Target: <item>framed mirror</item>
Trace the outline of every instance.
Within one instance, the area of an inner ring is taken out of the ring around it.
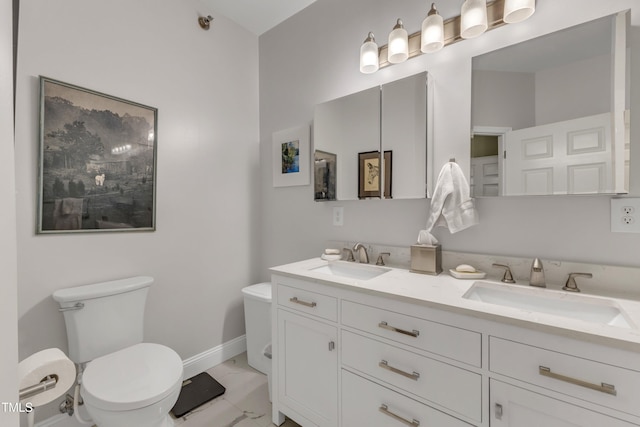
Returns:
[[[472,83],[471,192],[474,197],[523,195],[612,194],[628,192],[629,132],[629,68],[627,39],[628,11],[615,14],[511,46],[473,58]]]
[[[427,107],[432,97],[428,89],[429,75],[425,72],[317,105],[314,114],[314,197],[316,201],[339,200],[358,200],[374,198],[396,199],[423,198],[427,196],[429,184],[427,172],[431,170],[427,163],[431,160],[428,118],[432,109]]]

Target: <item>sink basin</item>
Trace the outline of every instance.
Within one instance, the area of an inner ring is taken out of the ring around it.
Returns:
[[[310,269],[310,271],[338,277],[362,280],[368,280],[379,276],[391,270],[390,269],[366,264],[360,264],[336,261],[337,262],[331,262],[326,265]]]
[[[472,286],[463,296],[463,298],[491,304],[521,309],[535,313],[542,313],[594,323],[603,324],[622,328],[635,329],[623,311],[614,300],[583,295],[512,285],[503,285],[489,282],[477,281]]]

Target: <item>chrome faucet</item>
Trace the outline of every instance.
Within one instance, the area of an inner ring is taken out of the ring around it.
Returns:
[[[353,252],[357,252],[358,256],[358,262],[368,264],[369,262],[368,254],[366,248],[362,243],[359,242],[355,244],[353,248]]]
[[[504,273],[503,278],[500,280],[505,283],[516,283],[516,282],[513,278],[510,268],[506,265],[495,263],[492,264],[493,267],[502,268],[504,269]]]
[[[353,252],[350,248],[343,248],[343,252],[345,252],[347,253],[347,257],[346,261],[351,262],[355,262],[355,260]]]
[[[532,264],[530,274],[530,278],[529,285],[532,286],[546,288],[544,268],[539,258],[535,258]]]
[[[575,278],[576,276],[580,276],[590,278],[594,276],[590,273],[570,273],[567,281],[565,285],[562,289],[566,291],[575,292],[580,292],[580,290],[577,285]]]

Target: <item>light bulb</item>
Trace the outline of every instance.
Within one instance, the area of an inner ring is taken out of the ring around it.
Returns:
[[[506,23],[516,23],[521,22],[525,20],[531,16],[535,11],[535,0],[505,0],[503,16],[503,21]]]
[[[363,73],[368,74],[376,72],[379,68],[378,46],[377,45],[373,33],[369,32],[368,36],[361,47],[360,52],[360,71]]]
[[[438,51],[444,47],[444,37],[443,18],[438,13],[435,7],[435,3],[433,3],[431,9],[422,24],[421,37],[421,51],[424,53],[430,53]]]
[[[465,0],[462,6],[461,15],[461,25],[460,36],[464,39],[468,39],[476,37],[480,35],[486,31],[488,27],[487,20],[486,0]]]
[[[403,25],[401,19],[398,19],[396,24],[389,35],[388,50],[388,61],[394,64],[403,62],[408,59],[408,34]]]

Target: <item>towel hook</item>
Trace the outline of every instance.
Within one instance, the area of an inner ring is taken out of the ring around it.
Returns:
[[[455,157],[453,157],[449,159],[449,162],[456,163],[456,161]]]
[[[198,22],[201,28],[205,30],[209,30],[210,26],[210,24],[213,20],[214,18],[210,15],[209,15],[205,17],[200,17],[198,18]]]

